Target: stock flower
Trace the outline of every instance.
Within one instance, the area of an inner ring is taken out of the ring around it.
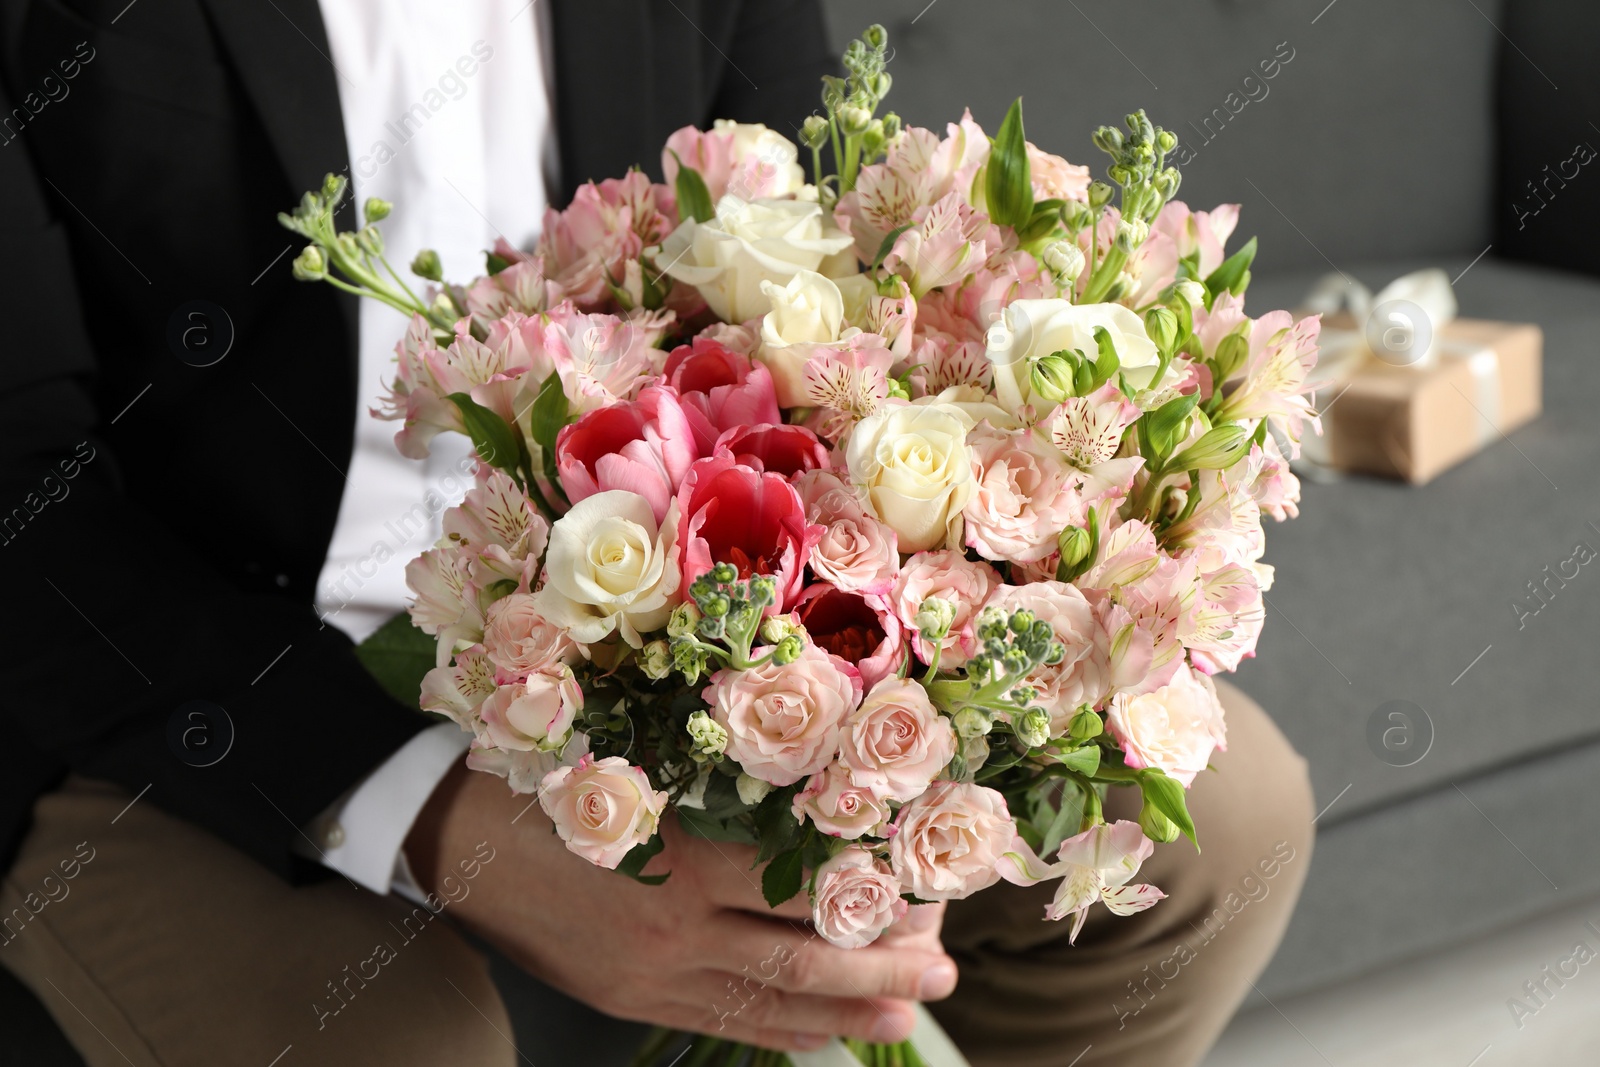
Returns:
[[[715,316],[728,322],[744,322],[764,315],[772,305],[761,283],[765,282],[785,283],[799,271],[818,271],[825,259],[847,248],[851,240],[826,224],[821,206],[813,201],[767,199],[744,200],[729,193],[717,202],[715,218],[703,223],[689,217],[661,243],[655,257],[658,268],[671,277],[696,287]]]
[[[642,390],[637,400],[617,402],[591,411],[560,430],[556,442],[556,465],[563,487],[574,504],[603,490],[624,490],[647,499],[657,523],[664,518],[690,466],[698,456],[693,429],[673,390],[653,385]]]
[[[702,335],[675,349],[667,358],[663,371],[667,384],[677,391],[679,402],[694,432],[694,438],[699,454],[710,455],[721,433],[743,426],[781,423],[781,417],[770,372],[762,363]]]
[[[513,593],[493,602],[487,610],[483,645],[487,656],[503,682],[511,682],[563,663],[571,663],[580,652],[562,628],[551,623],[539,613],[533,594]]]
[[[839,759],[857,781],[873,787],[879,795],[898,801],[909,801],[921,795],[952,759],[955,751],[955,734],[949,720],[937,711],[921,685],[914,680],[888,676],[871,687],[860,706],[845,719]]]
[[[546,583],[535,595],[534,606],[548,621],[566,630],[575,642],[592,645],[618,632],[635,649],[643,645],[642,633],[662,628],[678,600],[679,571],[677,543],[679,521],[675,506],[670,508],[664,521],[658,527],[648,501],[634,493],[613,490],[600,492],[574,504],[552,527],[545,565]]]
[[[977,649],[977,640],[973,627],[976,616],[1002,581],[998,572],[986,563],[969,561],[959,550],[944,550],[918,553],[906,561],[891,590],[890,602],[895,614],[912,638],[918,657],[924,662],[931,662],[933,649],[917,630],[916,618],[923,602],[933,596],[954,604],[954,622],[939,647],[941,667],[950,668],[964,664]]]
[[[858,782],[848,767],[838,763],[832,763],[822,771],[812,775],[792,800],[792,810],[797,822],[808,818],[822,833],[845,839],[855,839],[868,835],[878,835],[889,818],[889,810],[884,798],[871,785]]]
[[[890,848],[891,867],[904,890],[925,901],[962,899],[994,884],[1001,877],[996,865],[1016,837],[1016,825],[1009,813],[1004,796],[992,789],[968,783],[937,782],[899,811]]]
[[[828,766],[837,750],[842,720],[860,699],[861,678],[854,668],[809,642],[797,660],[782,667],[771,661],[750,669],[726,668],[715,673],[702,695],[716,720],[729,734],[728,752],[748,774],[776,786],[789,785]],[[758,649],[751,654],[759,659],[771,650]]]
[[[1034,703],[1051,713],[1050,736],[1062,736],[1074,712],[1083,704],[1097,705],[1108,687],[1109,667],[1095,641],[1096,627],[1092,605],[1075,585],[1054,581],[1043,581],[1020,585],[1000,586],[988,603],[1009,613],[1025,609],[1051,626],[1055,639],[1063,644],[1064,657],[1056,664],[1041,663],[1027,678],[1025,683],[1038,693]]]
[[[687,598],[689,585],[719,562],[734,563],[743,579],[755,574],[771,575],[777,580],[777,602],[768,608],[771,614],[789,610],[802,588],[805,564],[813,545],[822,536],[823,528],[808,522],[798,494],[782,474],[758,471],[724,454],[695,462],[684,481],[676,503],[683,522],[679,542],[682,595]]]
[[[760,471],[776,473],[788,478],[813,470],[826,469],[830,462],[828,450],[812,431],[802,426],[776,423],[732,427],[720,435],[713,450],[715,454],[733,457],[738,463]]]
[[[966,437],[974,422],[954,404],[937,404],[892,406],[859,422],[851,433],[845,453],[852,482],[863,489],[875,515],[896,531],[902,553],[960,545],[962,511],[974,490]]]
[[[1181,664],[1168,684],[1143,695],[1117,694],[1112,700],[1107,718],[1107,728],[1122,748],[1127,766],[1137,768],[1154,767],[1188,787],[1198,773],[1206,768],[1213,749],[1226,746],[1222,707],[1209,679]]]
[[[858,670],[864,685],[871,686],[897,670],[906,653],[902,626],[881,598],[871,594],[847,591],[820,583],[806,589],[796,602],[796,616],[813,642]]]
[[[1052,903],[1046,907],[1045,918],[1054,921],[1073,915],[1068,944],[1075,942],[1092,904],[1103,901],[1113,914],[1125,916],[1147,909],[1167,895],[1150,884],[1128,885],[1144,861],[1152,855],[1154,846],[1135,821],[1119,820],[1112,824],[1099,824],[1061,843],[1055,864],[1045,864],[1019,836],[999,865],[1002,876],[1014,884],[1029,886],[1057,877],[1062,879]]]
[[[540,804],[569,850],[596,865],[614,870],[632,848],[649,840],[656,832],[658,821],[669,799],[667,794],[653,789],[643,769],[615,756],[597,760],[586,754],[575,767],[561,767],[544,776],[539,795]]]
[[[487,736],[499,749],[525,751],[537,748],[548,751],[559,751],[566,743],[577,713],[583,706],[583,694],[570,667],[560,663],[528,675],[525,680],[501,686],[483,702],[479,710]]]
[[[848,847],[819,865],[815,871],[813,903],[813,923],[818,933],[835,946],[848,949],[860,948],[872,943],[891,925],[906,914],[908,905],[900,896],[900,887],[892,873],[865,848]]]
[[[987,559],[1023,563],[1038,561],[1055,550],[1057,536],[1064,527],[1083,523],[1084,505],[1075,487],[1085,476],[1068,466],[1058,450],[1042,442],[1030,431],[1000,431],[982,424],[968,438],[975,489],[963,510],[966,543]]]

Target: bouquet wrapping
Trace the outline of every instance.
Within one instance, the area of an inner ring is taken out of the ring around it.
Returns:
[[[410,315],[381,417],[398,421],[401,453],[421,458],[439,432],[469,434],[478,460],[474,487],[443,517],[444,538],[408,565],[411,611],[362,647],[399,694],[472,733],[469,764],[536,798],[573,854],[645,880],[669,811],[689,834],[756,845],[769,903],[809,893],[816,930],[836,946],[866,946],[915,902],[961,899],[1000,881],[1057,884],[1045,916],[1078,931],[1093,908],[1134,914],[1164,896],[1137,874],[1156,843],[1196,836],[1184,795],[1227,736],[1212,677],[1252,655],[1263,623],[1263,518],[1296,515],[1300,489],[1287,464],[1316,415],[1307,396],[1319,321],[1243,311],[1255,242],[1225,255],[1238,207],[1194,213],[1176,199],[1175,138],[1138,112],[1093,138],[1110,160],[1106,182],[1025,140],[1020,100],[991,138],[967,113],[940,133],[876,113],[889,85],[881,27],[851,45],[797,145],[764,126],[728,123],[674,133],[662,152],[663,185],[639,171],[582,187],[565,211],[550,210],[532,252],[498,244],[477,280],[447,284],[430,252],[413,261],[421,296],[387,262],[377,224],[392,207],[368,200],[361,229],[341,234],[332,223],[345,183],[333,177],[282,221],[310,240],[294,271],[389,303]],[[1139,820],[1106,822],[1101,801],[1119,786],[1142,792]]]

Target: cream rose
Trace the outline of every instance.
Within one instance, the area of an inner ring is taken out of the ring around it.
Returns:
[[[1137,768],[1150,767],[1159,769],[1188,788],[1197,774],[1206,768],[1214,748],[1224,748],[1225,729],[1222,708],[1210,679],[1183,664],[1168,685],[1143,695],[1118,694],[1112,700],[1107,718],[1108,729],[1124,749],[1126,765]]]
[[[908,553],[961,545],[961,512],[973,493],[972,470],[965,437],[973,425],[963,411],[950,404],[894,406],[860,421],[851,433],[845,454],[851,480],[863,490],[876,516],[897,532],[899,552]]]
[[[615,869],[632,848],[649,840],[656,832],[659,818],[668,801],[668,794],[653,789],[644,771],[618,756],[597,760],[586,754],[575,767],[560,767],[543,777],[539,797],[541,808],[551,819],[557,832],[569,850],[600,867]]]
[[[677,508],[674,502],[658,529],[650,503],[644,497],[620,489],[595,493],[573,505],[551,528],[545,566],[546,583],[534,596],[534,606],[547,620],[565,629],[574,641],[591,645],[617,632],[635,649],[643,645],[642,633],[663,627],[676,601],[680,574],[676,558]]]
[[[746,201],[729,194],[718,201],[715,217],[702,224],[689,217],[664,241],[654,257],[663,273],[696,287],[714,314],[726,322],[742,322],[764,316],[772,305],[762,288],[762,282],[787,283],[798,271],[816,271],[828,257],[850,246],[852,239],[826,224],[820,204],[798,200],[762,199]]]
[[[1031,363],[1059,351],[1080,351],[1091,360],[1098,357],[1098,347],[1093,331],[1098,327],[1106,329],[1116,349],[1122,373],[1135,388],[1149,388],[1160,357],[1139,316],[1124,305],[1109,303],[1075,305],[1061,298],[1015,300],[987,332],[985,354],[992,366],[996,397],[1002,405],[1014,411],[1031,402]]]
[[[1016,836],[1016,827],[1003,796],[994,790],[969,783],[940,782],[900,810],[891,844],[891,866],[902,887],[924,901],[961,899],[990,886],[1001,878],[996,866]]]
[[[955,754],[955,734],[949,720],[938,712],[919,682],[892,676],[876,684],[857,709],[846,718],[841,743],[840,763],[849,769],[856,782],[875,787],[881,795],[900,801],[909,801],[922,794]]]
[[[576,714],[583,706],[583,693],[570,667],[558,663],[552,667],[529,675],[526,680],[498,687],[479,708],[486,734],[496,747],[512,751],[559,751],[569,738]]]
[[[702,694],[717,721],[730,734],[727,751],[747,774],[777,786],[788,785],[823,769],[834,759],[842,721],[860,699],[860,676],[852,667],[813,644],[807,644],[798,660],[782,667],[772,662],[746,670],[727,668],[716,673]],[[758,659],[769,650],[758,649],[751,654]]]
[[[832,345],[860,331],[845,326],[845,301],[840,286],[833,280],[813,270],[800,270],[782,284],[772,281],[761,281],[760,288],[770,307],[761,320],[758,359],[767,366],[772,375],[779,404],[785,408],[806,404],[803,383],[803,374],[811,349],[818,345]]]
[[[816,869],[813,905],[813,922],[818,933],[835,946],[850,949],[861,948],[875,941],[882,932],[905,914],[909,905],[900,897],[900,887],[892,874],[865,848],[849,847],[827,860]]]

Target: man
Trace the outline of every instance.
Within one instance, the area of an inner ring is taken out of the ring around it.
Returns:
[[[0,408],[0,563],[8,601],[6,737],[0,749],[1,963],[27,983],[89,1064],[508,1064],[541,1051],[515,1048],[502,999],[451,918],[554,987],[610,1014],[799,1049],[835,1032],[888,1041],[907,1032],[911,1000],[940,1000],[962,985],[938,1010],[975,1063],[1064,1063],[1090,1044],[1080,1063],[1191,1064],[1216,1035],[1275,944],[1309,859],[1309,807],[1301,765],[1257,708],[1230,698],[1230,750],[1192,799],[1212,835],[1203,858],[1168,848],[1149,870],[1173,897],[1137,920],[1093,923],[1069,950],[1059,926],[1040,922],[1041,895],[997,890],[949,912],[922,908],[876,946],[846,954],[808,936],[794,904],[771,916],[750,878],[748,855],[668,831],[668,885],[649,888],[570,860],[542,817],[490,776],[466,773],[449,738],[385,694],[352,653],[353,641],[402,604],[395,569],[437,534],[437,492],[449,490],[449,455],[427,468],[401,465],[367,416],[399,319],[288,277],[292,243],[271,217],[331,171],[348,173],[359,196],[393,194],[392,259],[435,245],[456,277],[498,236],[523,245],[535,236],[543,199],[563,204],[577,183],[652,162],[672,129],[725,117],[791,130],[815,104],[819,75],[832,65],[817,5],[799,0],[736,3],[485,0],[450,13],[434,2],[7,0],[0,7],[0,192],[6,205],[3,280],[17,310]],[[1191,923],[1208,928],[1234,884],[1275,853],[1278,881],[1178,970],[1163,966]],[[410,902],[430,892],[446,903],[438,917]],[[790,962],[770,979],[760,965],[779,951]]]

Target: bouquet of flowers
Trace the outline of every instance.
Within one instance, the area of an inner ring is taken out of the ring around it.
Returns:
[[[499,243],[469,285],[445,284],[431,252],[410,265],[429,285],[419,297],[385,259],[378,223],[392,207],[369,199],[360,230],[339,233],[333,220],[346,186],[333,176],[282,223],[309,240],[294,272],[394,305],[411,316],[382,418],[398,420],[401,453],[420,458],[441,431],[470,434],[479,461],[474,487],[444,517],[444,538],[407,568],[414,605],[362,648],[395,691],[473,734],[468,763],[537,798],[572,853],[644,880],[668,808],[688,833],[756,845],[769,903],[809,893],[817,932],[840,947],[868,945],[912,903],[963,898],[999,881],[1058,883],[1046,920],[1070,919],[1074,938],[1093,906],[1130,915],[1164,897],[1136,874],[1156,843],[1196,837],[1184,793],[1226,736],[1212,677],[1252,655],[1263,623],[1263,515],[1296,515],[1300,488],[1287,464],[1307,423],[1319,429],[1304,380],[1316,357],[1317,321],[1243,312],[1255,241],[1224,257],[1238,207],[1195,213],[1176,200],[1175,138],[1138,112],[1096,133],[1109,183],[1025,140],[1020,100],[991,138],[967,113],[942,135],[876,112],[889,86],[883,29],[853,42],[796,145],[762,125],[680,129],[663,148],[664,185],[639,172],[582,187],[568,209],[549,212],[532,253]],[[1101,802],[1113,786],[1142,791],[1139,820],[1106,823]]]

